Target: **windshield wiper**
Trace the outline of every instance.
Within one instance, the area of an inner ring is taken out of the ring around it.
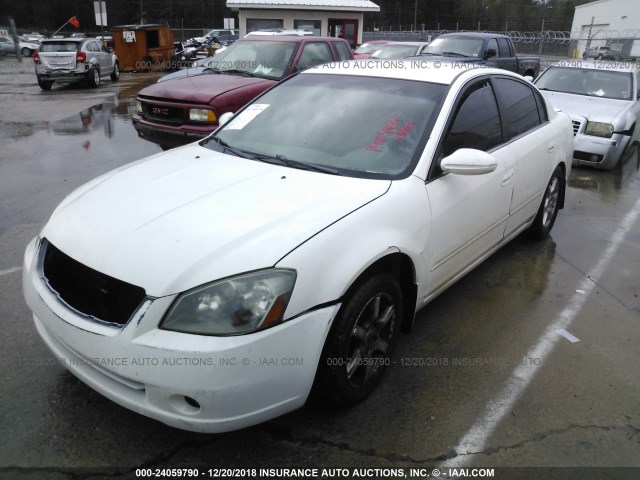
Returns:
[[[225,74],[229,73],[230,74],[240,74],[252,77],[256,77],[256,75],[250,72],[238,69],[228,69],[224,70],[219,71]]]
[[[249,159],[253,159],[253,156],[241,150],[236,148],[229,145],[224,141],[218,137],[212,136],[207,142],[211,140],[215,141],[215,142],[221,146],[224,152],[229,152],[239,157]]]
[[[447,51],[449,52],[442,52],[442,54],[440,55],[447,56],[457,56],[465,57],[469,56],[458,52],[453,52]]]
[[[254,154],[254,159],[268,163],[287,166],[293,168],[320,172],[335,175],[340,175],[340,172],[336,169],[320,165],[293,160],[289,159],[282,155],[275,155],[275,156],[260,154]]]

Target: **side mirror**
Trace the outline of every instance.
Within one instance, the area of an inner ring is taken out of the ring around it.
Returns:
[[[489,58],[494,57],[498,54],[497,53],[495,49],[489,49],[486,51],[485,58]]]
[[[491,154],[475,149],[462,148],[457,150],[452,154],[442,159],[440,166],[444,172],[461,175],[480,175],[489,173],[493,171],[497,168],[497,161]]]
[[[226,112],[219,117],[218,122],[219,126],[222,126],[227,123],[234,114],[233,112]]]

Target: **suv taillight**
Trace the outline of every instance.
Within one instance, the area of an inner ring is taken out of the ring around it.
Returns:
[[[78,52],[76,58],[76,62],[78,63],[82,63],[86,62],[86,53],[84,52]]]
[[[39,55],[40,54],[36,51],[35,50],[32,57],[34,64],[39,64],[40,62]]]

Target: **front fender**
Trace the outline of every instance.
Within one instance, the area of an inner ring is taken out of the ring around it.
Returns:
[[[409,257],[413,264],[419,291],[426,284],[430,231],[430,210],[424,182],[419,178],[412,176],[406,179],[393,182],[388,192],[365,205],[325,229],[299,246],[279,261],[276,266],[295,269],[297,273],[296,284],[285,315],[288,319],[320,305],[338,302],[365,270],[385,256],[401,252]]]

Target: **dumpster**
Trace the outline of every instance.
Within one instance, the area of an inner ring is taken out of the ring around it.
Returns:
[[[174,44],[173,33],[167,25],[151,24],[129,25],[112,27],[112,33],[114,50],[119,59],[121,71],[159,71],[171,69],[174,52]]]

